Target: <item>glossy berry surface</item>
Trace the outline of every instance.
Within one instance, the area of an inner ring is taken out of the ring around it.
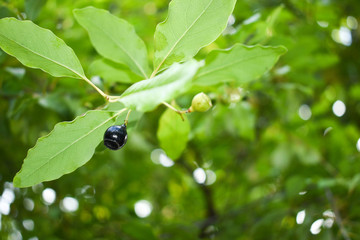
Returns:
[[[127,136],[126,125],[124,124],[120,125],[118,125],[110,126],[106,131],[104,135],[104,145],[108,148],[112,150],[116,150],[120,149],[126,144],[127,140]]]

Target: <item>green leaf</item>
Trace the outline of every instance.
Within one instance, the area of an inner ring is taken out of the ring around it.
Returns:
[[[206,59],[206,65],[200,69],[194,81],[195,85],[203,85],[205,86],[212,85],[224,82],[236,81],[238,83],[246,83],[259,77],[274,66],[274,65],[278,60],[280,56],[286,52],[286,48],[281,46],[277,47],[267,47],[258,45],[254,46],[248,46],[240,44],[237,44],[229,50],[216,50],[211,52]]]
[[[53,130],[46,136],[39,139],[34,147],[29,150],[21,169],[16,175],[14,179],[14,186],[19,187],[25,187],[32,186],[41,182],[53,180],[58,178],[75,170],[86,163],[93,155],[96,147],[101,141],[105,130],[114,123],[120,114],[126,112],[122,111],[117,113],[106,111],[95,110],[97,111],[90,111],[70,122],[63,122],[56,125]]]
[[[198,69],[202,64],[194,60],[181,64],[176,63],[167,70],[152,79],[144,80],[134,84],[124,92],[119,100],[121,102],[127,107],[142,112],[150,111],[163,102],[171,100],[188,90],[191,86],[191,82]]]
[[[159,121],[159,125],[157,133],[157,137],[159,141],[161,147],[166,153],[169,157],[175,160],[179,157],[186,147],[188,140],[188,136],[190,132],[190,125],[186,116],[184,116],[185,120],[184,122],[180,117],[179,114],[174,111],[168,108],[162,115]]]
[[[29,21],[21,21],[14,18],[4,18],[0,20],[0,47],[7,53],[17,58],[23,65],[33,68],[38,68],[56,77],[86,78],[81,65],[73,50],[64,43],[64,41],[54,35],[51,31],[44,29]]]
[[[86,8],[74,10],[75,17],[79,24],[87,30],[89,34],[91,42],[99,54],[115,62],[126,64],[130,69],[140,76],[141,76],[147,79],[151,71],[148,64],[147,53],[146,47],[144,43],[137,35],[133,26],[126,21],[111,14],[108,11],[91,7],[86,7]]]
[[[142,79],[137,75],[133,73],[127,68],[124,65],[117,63],[111,61],[106,59],[98,59],[93,62],[89,67],[89,71],[91,76],[95,76],[95,75],[99,76],[104,79],[106,83],[133,83],[138,81]]]
[[[203,0],[199,1],[187,0],[173,0],[169,5],[169,11],[167,19],[157,26],[155,34],[155,48],[154,67],[156,72],[169,66],[176,62],[185,61],[191,58],[203,47],[209,44],[218,38],[222,31],[226,28],[228,19],[235,6],[236,0]]]

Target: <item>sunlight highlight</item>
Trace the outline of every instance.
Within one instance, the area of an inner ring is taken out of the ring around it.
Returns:
[[[301,210],[303,211],[299,211],[297,214],[296,219],[297,224],[303,224],[303,223],[305,219],[306,214],[305,210]]]
[[[74,198],[70,197],[66,197],[61,201],[60,206],[61,210],[65,212],[74,212],[78,210],[79,204],[78,200]]]
[[[319,219],[314,222],[313,223],[311,226],[310,231],[313,235],[316,235],[320,233],[321,232],[321,228],[324,222],[324,219]]]
[[[254,22],[255,22],[260,19],[261,15],[260,13],[257,13],[253,15],[247,19],[243,21],[243,24],[246,25],[250,24]]]
[[[333,113],[338,117],[342,117],[345,113],[346,112],[346,108],[345,103],[340,100],[338,100],[333,104],[332,109]]]
[[[29,231],[33,231],[34,229],[34,221],[30,219],[26,219],[25,221],[24,219],[22,223],[24,228]]]
[[[170,167],[174,165],[176,163],[171,159],[170,159],[162,149],[156,149],[151,152],[151,156],[150,156],[153,163],[162,165],[162,166],[166,167]]]
[[[151,214],[152,210],[152,205],[149,201],[145,200],[139,200],[139,201],[135,203],[134,209],[137,216],[141,218],[145,218],[149,216]]]
[[[352,37],[350,29],[349,29],[346,27],[340,27],[340,29],[335,29],[333,30],[331,35],[334,41],[341,44],[345,46],[350,46],[352,43]]]
[[[206,180],[206,173],[203,168],[198,168],[194,170],[193,175],[194,178],[196,182],[200,184],[204,184]]]
[[[50,205],[53,204],[56,198],[56,193],[53,189],[49,188],[47,188],[43,190],[42,195],[43,200],[46,205]]]
[[[310,107],[306,104],[302,104],[304,105],[301,105],[298,111],[298,115],[299,115],[301,119],[305,120],[305,121],[310,119],[312,115],[312,113]]]

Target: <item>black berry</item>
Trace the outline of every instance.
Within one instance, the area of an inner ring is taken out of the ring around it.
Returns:
[[[126,125],[124,124],[120,125],[116,125],[109,127],[106,131],[104,135],[104,145],[108,148],[112,150],[117,150],[121,148],[126,144],[127,140],[127,136]]]

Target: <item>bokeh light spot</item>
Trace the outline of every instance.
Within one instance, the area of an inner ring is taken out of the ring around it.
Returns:
[[[314,235],[316,235],[320,233],[321,231],[321,226],[323,225],[324,221],[324,219],[319,219],[314,222],[313,223],[310,228],[310,232]]]
[[[53,204],[56,198],[56,193],[53,189],[49,188],[47,188],[43,190],[42,195],[43,200],[46,205],[50,205]]]
[[[26,198],[23,200],[24,208],[29,211],[33,211],[34,207],[34,205],[35,205],[33,200],[29,198]]]
[[[0,214],[7,215],[10,213],[10,205],[6,200],[1,197],[0,198]]]
[[[346,108],[345,103],[340,100],[338,100],[333,104],[332,109],[333,113],[338,117],[342,117],[345,113],[346,112]]]
[[[356,18],[352,16],[348,16],[346,22],[347,22],[347,26],[351,29],[356,30],[358,26],[358,22]]]
[[[136,215],[141,218],[145,218],[149,216],[151,214],[152,210],[152,205],[149,201],[145,200],[139,200],[139,201],[135,203],[134,208]]]
[[[65,212],[74,212],[78,210],[79,204],[78,200],[74,198],[70,197],[66,197],[61,201],[60,206],[61,210]]]
[[[204,184],[206,180],[206,173],[203,168],[198,168],[194,170],[193,175],[194,178],[196,182],[200,184]]]
[[[305,121],[310,119],[312,115],[312,113],[310,107],[306,104],[304,104],[300,106],[298,113],[301,119],[305,120]]]
[[[151,152],[151,160],[156,164],[160,164],[165,167],[170,167],[174,165],[175,164],[173,160],[168,157],[165,152],[161,149],[156,149]]]
[[[297,214],[296,219],[297,224],[302,224],[304,222],[306,214],[305,210],[301,210],[303,211],[299,211]]]
[[[339,29],[335,29],[333,30],[331,35],[334,41],[341,44],[345,46],[350,46],[352,43],[352,37],[350,29],[349,29],[346,27],[342,27]]]
[[[2,194],[1,198],[2,196],[2,200],[3,199],[10,204],[13,203],[14,199],[15,201],[15,195],[13,191],[13,190],[6,188]]]
[[[207,170],[205,171],[206,173],[206,185],[210,185],[214,183],[215,183],[216,179],[216,175],[215,172],[214,172],[211,170]]]
[[[23,220],[22,225],[23,223],[24,228],[29,231],[33,231],[34,229],[34,221],[30,219],[25,219],[27,220]]]

